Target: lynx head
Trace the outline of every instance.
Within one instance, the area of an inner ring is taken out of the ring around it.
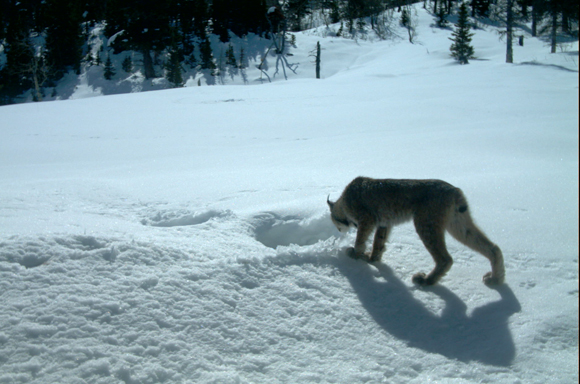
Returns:
[[[330,213],[331,219],[334,225],[335,225],[339,232],[343,233],[348,231],[350,223],[347,219],[345,214],[342,209],[340,204],[337,204],[337,202],[331,202],[328,195],[327,199],[327,203],[330,209]]]

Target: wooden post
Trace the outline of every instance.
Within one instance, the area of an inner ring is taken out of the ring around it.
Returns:
[[[316,63],[316,79],[320,79],[320,70],[321,52],[320,43],[318,40],[317,44],[316,53],[315,65]]]

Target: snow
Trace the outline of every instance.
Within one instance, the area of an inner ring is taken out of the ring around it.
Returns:
[[[398,36],[385,41],[335,38],[321,30],[298,33],[292,61],[300,64],[296,73],[261,85],[258,72],[248,73],[250,86],[236,84],[85,98],[95,92],[106,94],[108,89],[81,75],[75,100],[12,105],[0,109],[0,383],[496,383],[577,383],[578,377],[578,43],[552,55],[542,40],[527,38],[524,47],[514,46],[515,65],[505,64],[505,47],[494,28],[476,29],[473,43],[478,59],[462,67],[449,58],[450,31],[433,28],[434,19],[418,8],[416,45],[405,40],[406,30],[393,27]],[[448,238],[455,265],[437,287],[421,289],[410,283],[412,274],[432,268],[432,261],[409,223],[394,229],[381,264],[371,265],[347,258],[345,250],[354,242],[354,231],[342,238],[329,219],[325,197],[335,199],[350,180],[359,175],[396,178],[441,178],[461,188],[469,199],[474,218],[505,255],[507,285],[490,290],[480,280],[490,267],[486,259]],[[318,40],[322,43],[322,80],[316,80],[309,54]]]

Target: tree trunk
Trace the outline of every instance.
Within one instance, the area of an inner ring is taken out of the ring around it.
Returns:
[[[506,37],[507,41],[506,52],[506,63],[513,63],[513,44],[512,40],[513,34],[513,0],[507,0],[507,32]]]
[[[143,56],[144,70],[144,74],[146,79],[155,78],[156,76],[155,71],[153,65],[153,59],[152,61],[150,50],[146,48],[145,47],[142,51]]]
[[[35,72],[34,71],[33,76],[35,91],[35,101],[39,101],[38,102],[42,101],[42,94],[40,86],[40,83],[38,78],[38,74]]]
[[[532,37],[536,37],[537,35],[537,27],[539,15],[538,9],[539,2],[538,0],[534,0],[532,4],[532,20],[531,31]]]
[[[558,15],[554,7],[552,10],[552,16],[551,37],[551,53],[556,53],[557,37],[558,19]]]
[[[317,42],[316,55],[316,61],[315,59],[316,65],[316,79],[320,79],[320,69],[321,57],[321,53],[320,42]]]
[[[564,10],[562,13],[562,21],[561,26],[562,24],[562,29],[563,33],[570,34],[570,27],[569,18],[567,12]]]
[[[32,58],[30,69],[34,85],[35,101],[43,101],[42,87],[48,76],[48,70],[45,65],[44,58],[39,55],[37,55]]]

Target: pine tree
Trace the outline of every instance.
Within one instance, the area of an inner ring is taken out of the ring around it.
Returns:
[[[206,37],[200,44],[199,49],[200,49],[201,63],[201,69],[208,69],[212,71],[212,74],[216,74],[214,72],[217,67],[214,59],[209,38]]]
[[[241,48],[240,54],[239,65],[239,69],[243,69],[248,67],[248,66],[245,53],[244,50],[244,48]]]
[[[60,79],[68,69],[73,69],[76,73],[80,73],[80,69],[82,56],[82,30],[81,26],[82,18],[82,3],[71,0],[51,0],[43,2],[44,12],[44,17],[46,21],[46,41],[47,59],[53,70],[54,80]]]
[[[311,12],[310,5],[308,0],[289,0],[286,5],[285,13],[288,20],[290,24],[290,29],[293,31],[300,31],[302,28],[301,22],[304,17]]]
[[[468,59],[473,57],[474,51],[473,47],[470,44],[473,33],[470,33],[470,26],[468,18],[468,12],[466,4],[462,3],[459,9],[458,21],[456,25],[456,30],[451,34],[455,37],[449,39],[453,41],[453,43],[450,48],[451,52],[451,56],[455,58],[461,64],[469,64]]]
[[[322,2],[322,6],[328,10],[329,10],[330,16],[330,23],[337,23],[341,21],[340,7],[339,2],[338,0],[327,0]]]
[[[181,65],[182,57],[181,53],[180,53],[176,44],[175,43],[169,52],[169,59],[165,67],[166,71],[166,77],[170,84],[174,88],[182,87],[184,84]]]
[[[170,15],[171,2],[148,0],[111,0],[107,7],[106,36],[112,36],[123,30],[122,38],[114,39],[112,46],[116,53],[129,49],[139,52],[143,57],[143,73],[146,79],[156,78],[157,76],[152,55],[157,54],[168,48],[171,42]]]
[[[113,65],[109,55],[108,55],[105,63],[104,72],[104,76],[106,80],[111,80],[112,78],[116,73],[115,69]]]
[[[410,43],[414,44],[415,30],[414,25],[410,11],[410,7],[406,9],[402,9],[401,18],[400,22],[402,26],[406,28],[408,33]]]
[[[237,61],[235,57],[234,50],[233,46],[230,44],[226,50],[226,65],[228,65],[237,68],[238,66]]]
[[[405,9],[403,9],[401,14],[401,18],[400,22],[402,26],[408,28],[408,27],[410,23],[410,17],[409,19],[408,11]]]
[[[490,0],[473,0],[471,1],[472,13],[472,17],[484,17],[488,15],[490,4]]]
[[[122,68],[125,72],[130,73],[132,73],[133,69],[133,65],[132,60],[130,56],[127,56],[122,62]]]
[[[243,36],[250,32],[259,33],[266,29],[267,21],[265,16],[267,11],[266,0],[247,0],[243,1],[233,0],[213,0],[211,3],[213,33],[220,36],[220,40],[225,43],[230,39],[229,31],[238,36]]]
[[[13,102],[15,97],[29,89],[33,89],[33,97],[35,101],[41,101],[43,97],[43,86],[51,72],[46,59],[46,51],[41,45],[35,44],[31,37],[31,32],[35,27],[34,23],[36,14],[32,5],[27,2],[12,2],[8,4],[2,4],[2,10],[7,12],[0,12],[0,22],[4,25],[0,26],[0,34],[5,56],[4,66],[0,65],[0,105]]]
[[[445,10],[443,5],[439,5],[438,9],[435,14],[437,18],[436,22],[438,27],[440,28],[444,28],[447,26],[447,22]]]

